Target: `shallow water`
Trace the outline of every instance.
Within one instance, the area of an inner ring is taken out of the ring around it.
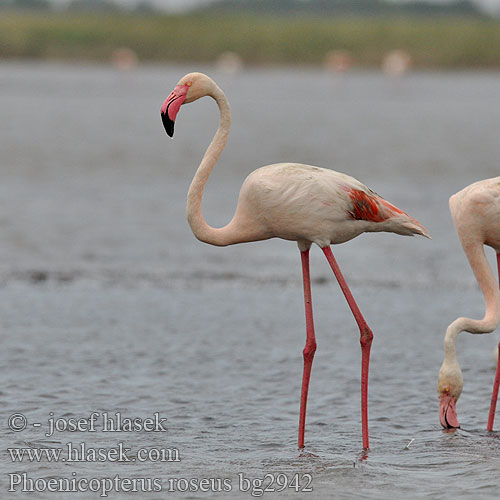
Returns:
[[[289,487],[280,493],[263,494],[285,498],[497,498],[499,482],[500,432],[485,432],[494,371],[493,350],[498,335],[460,336],[457,349],[466,384],[457,409],[462,428],[451,434],[441,431],[437,413],[436,377],[442,360],[442,341],[446,325],[459,315],[482,317],[483,300],[453,230],[446,201],[451,194],[475,180],[498,175],[500,116],[494,104],[500,99],[500,73],[418,73],[396,80],[374,73],[355,73],[338,78],[316,70],[249,70],[233,76],[215,73],[212,68],[146,67],[125,74],[106,67],[4,63],[0,65],[0,259],[1,396],[2,489],[9,498],[99,498],[99,493],[8,492],[9,474],[26,472],[30,478],[159,478],[162,492],[110,492],[108,498],[182,498],[252,496],[241,479],[286,478]],[[374,333],[369,394],[371,451],[362,455],[359,394],[360,352],[356,325],[321,252],[312,250],[313,299],[318,346],[311,380],[305,450],[317,456],[299,456],[296,443],[303,346],[305,338],[299,252],[293,243],[275,240],[217,249],[197,242],[185,221],[185,195],[194,170],[217,125],[216,106],[207,99],[181,109],[173,141],[164,135],[158,107],[181,75],[194,69],[210,72],[225,90],[233,108],[233,129],[228,146],[207,187],[203,210],[209,223],[222,226],[233,213],[239,187],[247,173],[263,164],[291,160],[325,166],[353,175],[427,226],[434,240],[384,234],[364,235],[333,250]],[[62,432],[47,436],[50,418],[87,418],[94,412],[127,417],[167,417],[166,432]],[[67,442],[108,449],[122,442],[135,458],[140,448],[178,450],[180,461],[67,462]],[[13,462],[6,448],[62,448],[65,461]],[[179,479],[228,479],[231,492],[180,491],[186,485]],[[7,428],[8,417],[17,412],[28,418],[28,429],[15,433]],[[313,491],[295,493],[291,482],[297,473],[303,488],[311,474]]]

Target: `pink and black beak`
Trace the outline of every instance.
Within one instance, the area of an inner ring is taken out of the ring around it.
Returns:
[[[440,406],[439,413],[441,425],[446,429],[453,428],[458,428],[460,427],[457,416],[456,405],[456,399],[447,392],[443,392],[440,397]]]
[[[181,105],[185,102],[189,87],[186,83],[185,85],[177,85],[175,88],[164,102],[161,108],[161,114],[162,120],[166,133],[172,138],[174,131],[174,125],[176,117]]]

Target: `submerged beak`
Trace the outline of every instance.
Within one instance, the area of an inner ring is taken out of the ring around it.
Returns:
[[[164,102],[161,108],[161,114],[162,120],[166,133],[171,137],[173,136],[175,119],[179,110],[181,105],[185,102],[189,86],[185,85],[178,85],[172,92]]]
[[[451,428],[458,428],[460,427],[457,416],[456,405],[456,399],[452,396],[448,394],[442,394],[440,397],[440,406],[439,413],[441,425],[446,429]]]

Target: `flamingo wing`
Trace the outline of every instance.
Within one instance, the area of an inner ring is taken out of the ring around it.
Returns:
[[[408,215],[396,207],[379,196],[374,192],[370,190],[367,191],[350,187],[345,187],[352,203],[352,208],[349,212],[349,215],[356,220],[363,220],[371,222],[382,222],[392,217],[399,215]]]

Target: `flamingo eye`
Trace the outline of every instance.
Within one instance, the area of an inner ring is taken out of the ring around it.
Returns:
[[[187,87],[191,87],[192,86],[192,82],[191,81],[187,81],[189,82],[185,82],[187,83],[185,84]]]

